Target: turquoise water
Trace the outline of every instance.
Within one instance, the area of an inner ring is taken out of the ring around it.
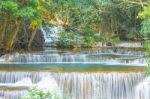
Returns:
[[[60,71],[65,72],[86,72],[107,71],[144,71],[146,68],[146,66],[142,66],[142,65],[137,66],[135,63],[135,65],[123,64],[116,64],[100,63],[102,64],[98,63],[36,63],[38,64],[34,63],[35,64],[31,63],[11,63],[9,64],[0,64],[0,70],[19,70],[23,71],[23,70],[40,71],[54,71],[58,72],[56,71],[62,72]]]

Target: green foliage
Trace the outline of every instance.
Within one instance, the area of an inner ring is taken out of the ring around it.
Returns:
[[[139,18],[143,20],[141,26],[141,33],[144,37],[144,39],[149,39],[150,35],[150,27],[149,29],[150,25],[150,4],[148,5],[146,5],[148,6],[144,8],[144,10],[139,12],[138,17]]]
[[[13,14],[16,10],[17,12],[18,7],[17,3],[11,0],[0,0],[0,10],[2,11],[13,12]]]
[[[109,35],[106,36],[107,33],[113,33],[119,36],[121,36],[117,34],[122,34],[120,33],[125,32],[127,36],[130,32],[131,38],[137,37],[137,33],[139,33],[140,25],[139,27],[140,21],[139,19],[136,19],[136,17],[138,13],[141,9],[139,5],[130,4],[129,2],[119,0],[115,1],[109,0],[85,0],[81,1],[75,0],[53,0],[53,2],[51,2],[51,9],[53,9],[52,11],[56,12],[57,16],[56,17],[61,20],[61,19],[65,19],[61,21],[67,22],[61,25],[64,25],[67,29],[67,27],[71,27],[76,28],[81,33],[80,28],[85,27],[86,30],[88,25],[88,29],[89,28],[96,32],[95,33],[99,32],[105,39],[108,39],[112,37]],[[133,28],[135,29],[135,32],[132,32]]]
[[[16,14],[15,13],[16,17],[18,17],[27,19],[31,19],[29,18],[34,17],[35,10],[34,9],[30,7],[25,7],[27,8],[24,8],[20,10],[18,10]]]
[[[59,99],[57,97],[52,95],[51,92],[44,92],[37,88],[37,87],[33,87],[28,90],[28,94],[25,96],[21,97],[21,99]]]
[[[60,36],[60,42],[57,43],[60,45],[64,45],[68,46],[73,45],[86,45],[88,46],[100,41],[117,42],[121,40],[123,37],[123,40],[127,38],[130,40],[139,40],[140,36],[139,32],[140,30],[140,26],[141,20],[137,18],[138,13],[141,9],[140,5],[136,5],[128,2],[119,0],[115,1],[109,0],[81,0],[83,1],[77,0],[53,0],[50,2],[49,0],[49,6],[47,3],[46,5],[50,12],[51,18],[50,20],[53,20],[50,24],[55,25],[60,24],[58,25],[62,25],[66,28],[72,28],[74,33],[70,33],[75,36],[68,36],[68,32],[62,33]],[[77,43],[76,40],[74,40],[76,36],[82,37]],[[94,36],[98,34],[97,33],[101,35],[99,36]]]
[[[42,10],[40,9],[42,5],[42,0],[0,0],[0,17],[1,21],[0,28],[0,36],[1,40],[0,43],[4,42],[3,43],[4,47],[5,50],[9,50],[9,51],[13,49],[13,46],[17,38],[17,36],[18,32],[22,31],[22,28],[27,29],[26,27],[27,25],[28,27],[28,28],[34,31],[39,28],[42,24],[42,19],[43,21],[42,14]],[[30,43],[32,43],[32,39],[36,36],[32,33]],[[23,33],[22,33],[23,35],[25,34]],[[24,26],[25,24],[26,26]]]
[[[100,39],[99,34],[92,30],[93,29],[87,28],[85,29],[84,27],[81,31],[80,29],[80,33],[79,31],[68,31],[62,32],[59,34],[59,38],[57,44],[58,46],[69,47],[82,46],[86,47],[90,47],[95,44],[97,44],[95,43],[100,41]]]
[[[76,45],[78,41],[75,37],[75,33],[73,32],[61,32],[59,36],[59,39],[57,43],[58,46],[69,47],[73,46],[71,45]],[[76,41],[77,41],[77,42],[76,43]]]
[[[150,40],[146,40],[144,43],[144,49],[145,47],[148,52],[150,51]],[[145,54],[148,55],[148,53]]]
[[[33,5],[31,6],[37,9],[37,7],[41,4],[41,0],[28,0],[28,5]]]
[[[147,18],[143,20],[141,28],[141,32],[145,39],[148,39],[150,35],[150,27],[149,29],[150,25],[150,18]]]
[[[150,56],[149,58],[150,54],[150,39],[149,41],[150,35],[150,4],[148,4],[147,7],[144,8],[144,10],[139,12],[138,17],[139,18],[143,20],[141,26],[141,33],[143,36],[145,41],[144,42],[144,48],[146,49],[145,56],[146,60],[148,64],[148,68],[146,72],[148,76],[149,74],[150,76]]]
[[[40,10],[38,8],[40,5],[40,0],[31,0],[27,1],[13,0],[15,1],[9,0],[4,0],[0,1],[0,8],[1,12],[6,13],[8,13],[10,16],[18,18],[22,18],[22,19],[26,20],[38,17],[40,16]]]
[[[91,46],[95,44],[95,43],[100,41],[100,36],[97,32],[96,34],[96,31],[95,31],[89,27],[83,27],[79,30],[81,31],[80,35],[82,36],[81,41],[80,40],[81,45],[86,46]]]
[[[41,5],[41,0],[30,0],[26,1],[16,0],[1,0],[0,3],[0,12],[3,14],[4,13],[8,15],[9,15],[10,19],[14,20],[12,21],[18,20],[22,22],[23,23],[28,20],[29,21],[36,20],[38,24],[35,25],[40,26],[42,22],[41,13],[40,7]]]
[[[146,17],[150,17],[150,3],[148,6],[144,8],[144,10],[139,12],[138,17],[138,18],[143,19],[148,18]]]

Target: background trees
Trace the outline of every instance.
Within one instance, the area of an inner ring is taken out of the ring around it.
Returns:
[[[39,9],[40,4],[40,0],[0,0],[0,12],[1,16],[0,17],[1,21],[0,28],[0,38],[1,46],[3,46],[6,51],[8,51],[12,50],[14,42],[15,42],[17,35],[21,27],[21,26],[26,25],[26,21],[29,21],[30,25],[29,29],[30,27],[33,31],[39,24],[39,20],[41,20],[41,13]]]
[[[136,41],[140,41],[146,38],[149,38],[149,22],[150,24],[149,17],[149,5],[147,0],[90,0],[35,0],[0,0],[0,40],[1,48],[8,51],[12,50],[17,40],[26,38],[21,35],[26,35],[26,31],[27,33],[29,28],[31,34],[30,38],[23,42],[27,42],[26,46],[30,49],[33,41],[38,30],[42,24],[55,25],[60,25],[66,28],[66,32],[61,34],[60,39],[63,40],[65,35],[65,38],[70,38],[70,39],[74,38],[74,41],[71,41],[70,44],[76,45],[77,43],[84,44],[88,44],[90,45],[96,43],[94,42],[103,41],[112,42],[120,40]],[[77,36],[83,37],[77,42],[75,38]]]
[[[76,31],[74,34],[78,34],[85,38],[80,41],[85,43],[87,42],[89,43],[87,44],[96,42],[100,40],[103,41],[112,42],[120,40],[137,41],[144,39],[142,38],[140,33],[141,25],[142,20],[137,18],[138,14],[142,9],[142,7],[141,2],[135,0],[132,2],[133,1],[123,0],[86,0],[82,1],[74,0],[56,0],[51,3],[56,5],[51,9],[55,9],[52,11],[57,13],[55,17],[57,21],[63,24],[60,24],[67,28]],[[99,33],[99,37],[95,39],[95,34],[98,35],[96,33]]]

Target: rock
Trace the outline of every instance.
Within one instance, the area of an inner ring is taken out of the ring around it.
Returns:
[[[112,46],[112,43],[110,42],[106,42],[106,46]]]
[[[102,47],[112,46],[112,43],[110,42],[102,42],[102,46],[101,44]]]
[[[38,30],[37,31],[37,32],[32,43],[32,48],[35,49],[39,48],[43,48],[44,44],[44,38],[42,33],[40,29]]]
[[[16,49],[20,49],[18,50],[22,49],[26,50],[28,48],[28,44],[31,37],[31,35],[33,31],[30,29],[29,28],[29,22],[26,22],[26,25],[24,29],[24,27],[20,28],[20,33],[19,31],[17,38],[18,36],[18,40],[15,42],[14,47]],[[44,37],[42,32],[41,29],[38,29],[32,43],[31,48],[31,49],[36,50],[42,49],[44,44]]]

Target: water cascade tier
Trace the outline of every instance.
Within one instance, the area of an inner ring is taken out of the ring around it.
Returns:
[[[146,77],[142,82],[137,85],[135,90],[136,90],[135,94],[136,92],[136,97],[134,98],[139,99],[150,99],[150,77]]]
[[[135,94],[135,87],[138,83],[144,79],[144,73],[142,72],[119,73],[114,72],[108,73],[75,73],[77,72],[69,73],[64,73],[46,72],[8,72],[4,71],[0,73],[0,97],[2,97],[2,99],[18,99],[22,96],[26,94],[26,89],[32,86],[38,85],[41,81],[45,78],[45,84],[41,86],[49,86],[50,88],[54,86],[54,85],[58,85],[58,87],[59,91],[62,99],[134,99]],[[53,81],[53,83],[46,83],[48,81]],[[30,83],[27,82],[32,82]]]
[[[141,51],[128,51],[121,49],[114,50],[110,49],[96,49],[98,50],[94,50],[76,51],[76,52],[64,50],[53,50],[41,52],[22,53],[17,53],[7,54],[1,57],[2,58],[5,60],[4,62],[5,64],[5,61],[9,62],[18,63],[82,63],[109,63],[113,64],[118,63],[131,64],[142,65],[146,65],[146,62],[144,57],[144,53]]]
[[[62,26],[50,26],[52,27],[48,26],[44,26],[46,27],[41,28],[41,30],[44,36],[45,42],[45,46],[56,46],[56,42],[58,41],[59,33],[65,30],[64,29]]]

